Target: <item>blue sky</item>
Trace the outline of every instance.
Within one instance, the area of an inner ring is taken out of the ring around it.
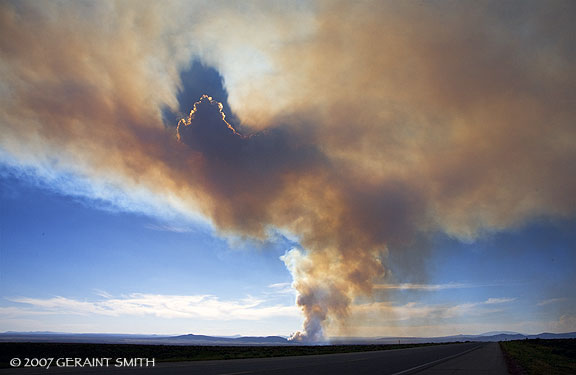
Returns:
[[[294,306],[294,293],[283,293],[291,279],[279,257],[294,244],[278,235],[277,241],[268,243],[247,242],[231,245],[230,240],[217,236],[211,228],[188,222],[167,222],[138,213],[124,212],[112,206],[104,208],[85,198],[69,196],[57,191],[50,191],[25,175],[5,166],[2,172],[2,307],[24,308],[14,313],[7,311],[4,330],[47,330],[85,332],[125,332],[135,317],[129,315],[101,323],[102,316],[75,311],[59,316],[62,321],[53,326],[53,315],[62,306],[47,310],[44,317],[34,316],[35,306],[14,302],[22,297],[42,299],[61,297],[76,301],[99,301],[113,296],[121,299],[136,293],[154,295],[213,296],[219,300],[240,303],[245,299],[255,298],[270,306],[290,306],[288,315],[293,327],[297,327],[300,320]],[[142,317],[148,328],[144,333],[177,333],[196,332],[222,334],[230,334],[234,331],[266,333],[265,327],[287,321],[284,315],[280,320],[272,314],[268,325],[241,320],[233,325],[222,317],[211,324],[192,318],[175,322],[168,319],[161,325],[155,316]],[[140,325],[137,330],[128,329],[132,334],[143,331]]]
[[[573,3],[528,1],[466,3],[374,1],[358,2],[261,2],[151,1],[39,2],[23,0],[0,3],[0,273],[0,331],[41,331],[235,335],[292,335],[293,340],[314,341],[333,336],[431,336],[504,330],[527,333],[576,331],[575,267],[576,263],[576,108]]]
[[[139,213],[126,212],[111,205],[104,207],[96,201],[54,190],[20,170],[3,165],[1,184],[1,307],[3,331],[117,332],[126,333],[245,335],[287,335],[298,329],[302,320],[295,305],[295,291],[290,288],[291,276],[279,257],[297,244],[278,234],[268,242],[231,240],[218,235],[209,226],[196,223],[167,221]],[[397,281],[377,290],[373,301],[360,301],[360,305],[370,305],[373,321],[366,330],[362,327],[368,319],[362,314],[356,333],[387,335],[478,333],[494,330],[515,330],[528,333],[569,330],[571,322],[562,320],[570,317],[575,305],[574,291],[569,287],[574,281],[576,231],[573,220],[541,220],[518,230],[492,234],[484,240],[466,243],[439,234],[434,242],[433,254],[426,262],[427,281],[423,283],[406,282],[400,273]],[[185,303],[195,296],[210,296],[215,310],[227,315],[218,315],[211,310],[206,314],[198,314]],[[107,301],[124,301],[125,305],[120,304],[104,307]],[[162,298],[174,299],[175,307],[161,302]],[[383,301],[390,305],[377,307],[375,303]],[[150,306],[149,310],[137,311],[143,306]]]

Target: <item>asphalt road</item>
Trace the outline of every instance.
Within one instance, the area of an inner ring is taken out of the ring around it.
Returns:
[[[37,368],[0,370],[0,375],[9,374],[70,374],[74,373],[89,374],[99,374],[110,373],[122,375],[142,374],[146,375],[173,374],[224,375],[260,375],[265,374],[278,375],[299,374],[297,375],[348,374],[358,375],[362,374],[403,375],[416,373],[424,375],[459,374],[487,374],[502,375],[507,374],[498,343],[464,343],[457,344],[382,351],[307,356],[293,357],[191,362],[157,363],[154,367],[122,368],[109,367],[81,368],[63,368],[53,367],[48,370]]]

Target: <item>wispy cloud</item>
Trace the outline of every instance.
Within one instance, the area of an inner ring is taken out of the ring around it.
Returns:
[[[193,231],[194,229],[192,227],[173,224],[146,224],[145,227],[152,230],[159,231],[178,233],[188,233]]]
[[[558,332],[572,332],[576,331],[576,314],[564,314],[559,317],[557,321],[550,323],[552,329]]]
[[[24,316],[43,315],[54,315],[58,312],[43,310],[45,311],[41,311],[28,308],[23,308],[12,306],[6,307],[0,307],[0,318],[20,318]]]
[[[379,290],[377,289],[385,290],[389,289],[394,290],[414,290],[433,291],[437,291],[451,289],[477,288],[481,287],[496,286],[500,284],[481,284],[459,283],[432,284],[403,283],[399,283],[397,284],[378,284],[374,286],[374,289]]]
[[[154,217],[161,222],[156,225],[151,224],[148,229],[177,231],[174,228],[188,228],[203,229],[210,228],[211,224],[208,220],[198,213],[181,210],[181,202],[172,196],[154,194],[151,190],[141,186],[136,186],[127,193],[121,187],[122,183],[111,176],[104,179],[95,180],[84,174],[76,171],[67,169],[60,163],[53,161],[38,163],[27,163],[17,160],[8,153],[0,149],[0,177],[16,177],[20,180],[38,188],[57,194],[65,195],[73,198],[77,202],[86,206],[109,212],[133,212]],[[174,225],[173,222],[181,222],[186,224]],[[168,224],[162,224],[163,220]]]
[[[268,285],[268,288],[272,289],[274,294],[295,294],[296,290],[293,288],[291,283],[276,283]]]
[[[95,294],[99,296],[107,299],[112,298],[114,297],[109,293],[103,290],[96,288],[93,290]]]
[[[543,300],[537,303],[538,306],[545,306],[545,305],[557,303],[562,302],[567,300],[567,298],[553,298],[551,299]]]
[[[485,304],[498,304],[512,302],[516,300],[516,298],[490,298],[483,303]]]
[[[0,309],[0,315],[17,313],[22,315],[53,314],[73,314],[88,315],[93,314],[111,316],[134,315],[150,315],[162,318],[190,318],[212,320],[256,320],[280,316],[299,316],[299,311],[295,306],[275,305],[269,305],[266,300],[250,297],[238,300],[232,300],[226,301],[212,295],[162,295],[134,293],[126,296],[114,297],[107,294],[100,294],[103,299],[96,301],[82,301],[59,296],[46,299],[21,297],[7,299],[13,302],[29,305],[33,307],[23,308],[12,307]]]
[[[401,305],[396,305],[389,302],[380,302],[365,304],[361,304],[352,306],[352,313],[358,319],[368,319],[373,316],[377,316],[381,321],[383,317],[388,317],[387,321],[403,321],[423,319],[447,319],[460,317],[484,315],[502,311],[502,308],[491,306],[494,305],[508,303],[517,300],[514,298],[490,298],[484,301],[465,303],[452,305],[448,304],[425,304],[412,302]]]

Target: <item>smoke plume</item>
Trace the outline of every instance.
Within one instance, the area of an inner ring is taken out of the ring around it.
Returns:
[[[145,188],[176,210],[201,213],[223,233],[264,239],[273,227],[296,235],[302,248],[291,250],[282,258],[292,275],[305,320],[303,332],[295,333],[294,340],[321,340],[325,331],[345,326],[349,308],[356,298],[371,295],[373,284],[390,276],[385,262],[390,252],[414,266],[429,256],[426,239],[439,231],[468,241],[489,232],[518,227],[539,216],[573,216],[576,210],[576,96],[574,3],[569,1],[451,2],[301,2],[296,6],[257,1],[242,5],[226,2],[15,2],[0,2],[0,95],[1,147],[6,154],[22,163],[70,171],[90,179],[112,181],[130,195],[135,188]],[[177,124],[163,124],[164,108],[179,109],[180,74],[194,59],[199,59],[222,73],[237,124],[229,123],[221,105],[206,92],[196,103],[184,103],[192,112]]]

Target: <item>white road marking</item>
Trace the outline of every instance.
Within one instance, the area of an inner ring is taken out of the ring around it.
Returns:
[[[434,365],[468,353],[481,347],[483,345],[479,345],[477,346],[465,351],[448,357],[442,358],[438,360],[433,361],[405,370],[392,374],[393,375],[400,375],[407,374],[411,372],[430,367]]]

